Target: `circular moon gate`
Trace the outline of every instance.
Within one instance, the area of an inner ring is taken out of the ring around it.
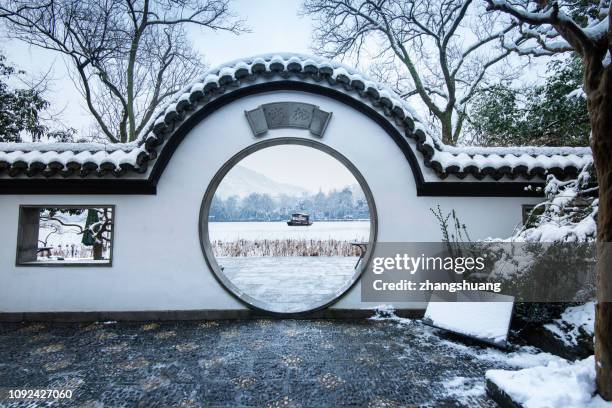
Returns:
[[[363,176],[352,162],[339,152],[324,144],[310,139],[284,137],[261,141],[253,144],[233,156],[220,168],[212,179],[206,191],[200,208],[199,227],[200,244],[206,261],[218,282],[229,292],[248,307],[274,314],[284,315],[301,314],[318,310],[326,307],[337,301],[354,286],[369,263],[370,259],[375,247],[377,234],[377,215],[375,203],[372,193]],[[353,176],[359,185],[365,196],[369,211],[369,233],[367,251],[349,279],[345,280],[334,292],[322,298],[296,309],[289,311],[280,311],[272,304],[254,297],[242,289],[229,278],[217,261],[211,244],[209,222],[209,215],[213,199],[221,182],[233,167],[246,157],[260,150],[270,147],[281,145],[297,145],[313,148],[327,154],[341,163]]]

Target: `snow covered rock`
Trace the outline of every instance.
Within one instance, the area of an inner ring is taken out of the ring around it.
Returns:
[[[518,305],[518,312],[513,319],[512,328],[520,342],[527,344],[572,361],[586,358],[594,353],[593,333],[594,311],[594,302],[589,302],[579,306],[569,306],[562,304],[535,304],[531,303]],[[543,309],[539,312],[530,312],[533,306],[537,306]],[[529,313],[537,313],[535,317],[530,316]]]
[[[564,360],[553,361],[544,366],[531,367],[517,371],[499,370],[489,370],[486,374],[486,389],[488,394],[500,405],[504,407],[543,408],[612,408],[612,402],[606,402],[595,394],[595,358],[591,356],[583,360],[572,363]]]
[[[448,302],[440,301],[434,294],[428,305],[423,319],[423,323],[464,336],[503,348],[507,347],[507,338],[513,307],[513,297],[482,292],[480,300],[468,301],[467,296],[460,294],[457,302]],[[469,295],[476,298],[475,294]]]
[[[558,348],[566,351],[560,355],[569,359],[583,358],[594,353],[593,335],[594,337],[595,301],[592,301],[580,306],[570,307],[566,309],[559,319],[555,319],[552,323],[545,324],[543,327],[547,335],[552,337],[554,342],[560,343]]]
[[[578,344],[581,337],[588,337],[592,339],[594,332],[595,310],[595,301],[591,301],[581,306],[570,307],[565,310],[560,319],[556,319],[553,323],[543,326],[548,330],[560,337],[567,346],[574,346]]]

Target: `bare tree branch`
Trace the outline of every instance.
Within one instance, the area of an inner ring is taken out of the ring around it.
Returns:
[[[396,84],[396,88],[404,98],[418,96],[435,120],[432,126],[439,126],[444,143],[454,144],[458,141],[467,109],[463,105],[468,103],[494,66],[509,55],[509,51],[502,46],[501,38],[517,30],[518,24],[509,19],[498,19],[496,28],[493,23],[481,24],[487,17],[476,19],[469,17],[476,13],[486,14],[483,6],[475,4],[472,0],[305,0],[302,12],[315,16],[316,26],[317,52],[334,57],[359,57],[363,51],[375,55],[376,63],[384,60],[385,64],[373,64],[371,70],[385,70],[380,74]]]
[[[32,45],[57,52],[65,56],[73,72],[72,77],[80,90],[100,132],[111,142],[125,142],[135,140],[141,134],[156,108],[183,84],[191,80],[204,68],[201,58],[194,50],[187,38],[185,26],[189,25],[238,33],[245,31],[243,21],[235,19],[226,0],[0,0],[0,14],[7,26],[9,35]]]
[[[573,50],[582,55],[592,49],[594,45],[593,40],[579,25],[562,10],[559,1],[542,2],[543,7],[538,6],[536,9],[530,9],[528,2],[520,2],[516,5],[512,5],[504,0],[486,0],[488,5],[487,9],[491,11],[500,11],[508,14],[514,17],[522,23],[538,26],[547,25],[553,26],[558,34],[562,36],[571,46],[559,51],[559,52]],[[533,32],[523,31],[523,34],[528,38],[536,38],[543,50],[550,52],[557,52],[551,50],[547,45],[547,43],[538,36],[534,36]]]

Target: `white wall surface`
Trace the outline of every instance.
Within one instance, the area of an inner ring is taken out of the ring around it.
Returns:
[[[343,154],[359,169],[369,185],[376,203],[378,219],[378,242],[419,241],[439,241],[441,236],[438,224],[429,209],[439,204],[445,212],[455,209],[475,240],[489,236],[507,237],[521,219],[521,204],[538,202],[531,198],[417,197],[414,178],[408,163],[395,143],[376,123],[346,105],[326,97],[296,92],[277,92],[246,97],[222,108],[195,127],[176,150],[158,184],[157,195],[145,196],[133,195],[0,195],[0,228],[3,238],[0,244],[0,312],[87,311],[127,311],[244,309],[243,305],[221,287],[208,268],[200,248],[198,220],[201,202],[208,185],[215,173],[230,157],[259,140],[252,135],[243,112],[265,103],[281,101],[300,101],[315,104],[324,110],[333,112],[333,116],[321,141]],[[113,267],[37,267],[15,266],[18,213],[19,204],[116,204]],[[365,308],[374,306],[360,302],[359,283],[333,307],[341,308]],[[263,138],[288,137],[312,138],[307,130],[280,129],[270,131]],[[422,308],[422,304],[396,304],[396,306]]]

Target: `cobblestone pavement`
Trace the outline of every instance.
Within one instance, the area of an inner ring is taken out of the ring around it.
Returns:
[[[403,326],[391,321],[353,320],[251,320],[247,321],[227,321],[135,323],[53,324],[46,323],[0,324],[0,388],[68,388],[75,391],[71,401],[45,403],[55,406],[114,407],[125,406],[158,407],[223,406],[295,407],[357,406],[374,407],[429,406],[435,407],[496,406],[484,394],[484,374],[487,369],[504,366],[497,358],[478,358],[479,353],[491,353],[492,349],[465,346],[443,339],[438,332],[416,321]],[[42,406],[34,402],[10,402],[5,399],[0,401],[0,406]]]

